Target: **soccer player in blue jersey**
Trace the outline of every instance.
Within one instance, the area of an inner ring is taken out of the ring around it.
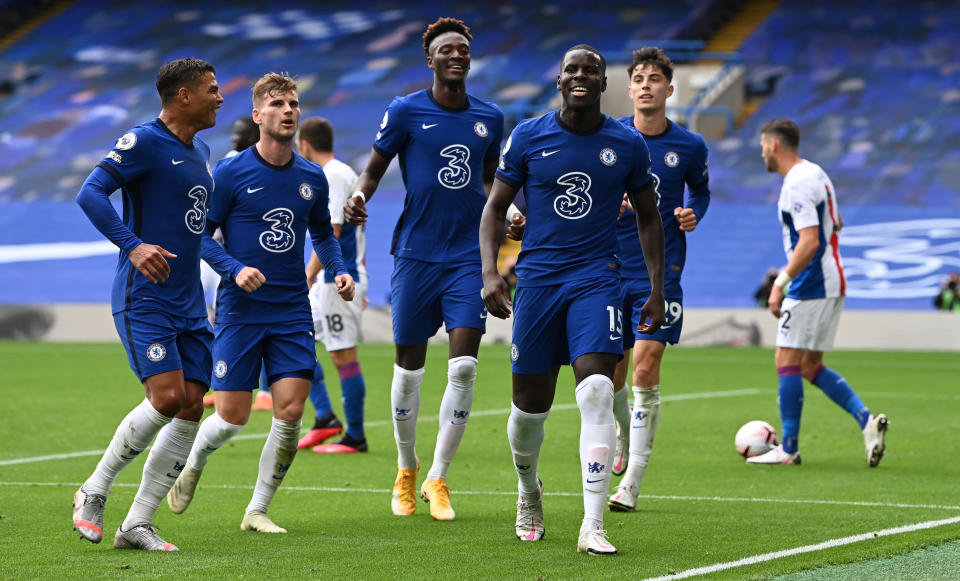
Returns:
[[[323,342],[338,373],[347,428],[345,435],[334,444],[322,444],[324,440],[342,432],[343,428],[332,409],[321,366],[318,361],[309,397],[315,408],[315,424],[298,443],[299,448],[311,447],[315,453],[359,453],[368,451],[363,424],[366,386],[357,353],[357,345],[362,339],[362,317],[367,286],[367,274],[364,262],[366,242],[365,227],[344,223],[343,207],[354,190],[358,176],[353,168],[336,158],[333,151],[334,132],[330,121],[320,117],[303,120],[296,145],[302,156],[322,166],[329,185],[329,208],[333,230],[340,243],[345,266],[357,284],[354,300],[348,302],[340,300],[332,273],[324,268],[315,251],[311,257],[306,272],[317,342]]]
[[[835,189],[830,179],[821,167],[798,156],[799,130],[795,122],[787,118],[767,122],[761,129],[761,154],[768,171],[779,173],[783,178],[778,205],[784,248],[788,263],[776,278],[768,300],[769,309],[779,320],[775,358],[778,376],[778,398],[782,427],[781,444],[764,454],[746,459],[751,464],[783,465],[800,464],[799,433],[803,399],[803,378],[814,384],[855,419],[863,435],[868,467],[876,467],[883,457],[888,420],[885,414],[873,414],[840,374],[823,364],[823,353],[832,349],[845,298],[846,283],[839,248],[839,232],[842,226]]]
[[[412,515],[416,507],[416,480],[420,464],[415,449],[416,426],[428,339],[444,324],[449,335],[448,383],[439,410],[440,427],[430,471],[421,488],[421,496],[430,503],[430,515],[437,520],[454,520],[446,479],[448,468],[459,446],[471,411],[479,345],[487,316],[479,291],[481,287],[478,226],[488,190],[492,186],[503,128],[503,115],[498,107],[466,93],[465,80],[471,64],[471,33],[463,21],[442,17],[427,27],[422,42],[434,79],[431,88],[394,99],[384,116],[368,163],[345,209],[346,220],[357,225],[366,221],[366,206],[394,156],[398,156],[406,190],[404,208],[395,229],[391,251],[395,258],[391,286],[391,301],[396,354],[391,394],[399,467],[393,490],[392,509],[395,515]]]
[[[258,80],[253,89],[253,118],[262,130],[258,144],[217,164],[213,174],[217,185],[210,206],[203,245],[203,257],[222,277],[217,303],[212,384],[216,398],[216,411],[203,421],[184,468],[168,496],[168,503],[175,514],[185,511],[193,498],[198,481],[210,455],[243,429],[249,418],[253,390],[257,387],[261,368],[265,367],[273,395],[274,419],[260,458],[258,479],[240,529],[271,533],[286,533],[267,516],[269,504],[290,467],[296,453],[304,404],[309,392],[316,361],[312,320],[303,268],[304,244],[308,226],[314,249],[335,276],[340,296],[345,300],[353,299],[354,281],[346,272],[327,208],[328,188],[322,168],[293,152],[293,140],[299,124],[300,113],[297,86],[291,77],[271,72]],[[216,244],[211,235],[220,226],[225,245]]]
[[[102,539],[104,503],[119,472],[153,441],[134,502],[114,538],[115,548],[176,551],[177,547],[160,538],[150,520],[183,466],[197,432],[203,397],[210,383],[212,333],[207,317],[200,279],[200,253],[208,200],[213,188],[208,145],[196,137],[197,132],[214,126],[222,99],[213,66],[199,59],[185,58],[163,64],[156,81],[162,105],[158,119],[136,126],[119,138],[114,147],[86,179],[76,200],[96,228],[120,249],[111,302],[114,320],[130,365],[142,383],[147,397],[122,420],[96,469],[74,496],[73,526],[83,538],[98,544]],[[117,188],[122,190],[123,218],[119,217],[108,198]]]
[[[485,303],[491,315],[505,319],[515,305],[512,346],[513,402],[507,430],[520,485],[515,534],[522,541],[539,541],[544,535],[542,487],[536,467],[544,437],[544,424],[553,402],[560,365],[572,364],[576,384],[576,399],[581,415],[580,454],[585,513],[577,543],[577,550],[595,555],[617,554],[603,529],[604,507],[608,494],[616,433],[613,409],[615,367],[623,354],[624,321],[622,316],[621,263],[617,255],[616,224],[624,191],[636,210],[636,225],[650,276],[650,297],[641,310],[639,333],[654,333],[664,321],[663,266],[664,239],[646,144],[640,134],[600,112],[601,93],[606,89],[605,59],[595,48],[578,44],[565,53],[556,85],[562,97],[562,109],[519,123],[505,145],[496,179],[482,217],[480,235]],[[511,303],[508,286],[497,271],[497,253],[504,235],[508,208],[522,186],[526,203],[526,222],[522,249],[518,258],[515,303]]]
[[[638,324],[642,306],[649,296],[651,284],[636,235],[632,211],[628,207],[618,224],[619,256],[623,262],[624,316],[627,323],[624,338],[625,351],[633,347],[633,411],[631,416],[625,382],[628,366],[627,352],[618,365],[615,380],[614,410],[618,426],[618,439],[613,468],[614,475],[626,474],[609,501],[610,510],[631,511],[635,509],[637,496],[650,456],[659,419],[660,397],[660,369],[666,345],[679,343],[683,320],[683,294],[680,282],[686,256],[686,233],[694,231],[707,210],[709,199],[707,148],[701,136],[678,125],[666,117],[666,102],[673,92],[673,63],[661,48],[647,47],[634,51],[632,64],[628,67],[629,78],[628,93],[634,105],[634,114],[620,119],[624,125],[641,133],[649,149],[665,240],[665,266],[664,279],[667,321],[656,333],[634,336],[631,329]]]

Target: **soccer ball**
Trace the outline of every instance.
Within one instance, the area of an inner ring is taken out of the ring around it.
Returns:
[[[735,439],[735,443],[737,451],[742,457],[747,458],[759,455],[765,453],[774,447],[779,444],[778,436],[774,428],[767,422],[760,420],[753,420],[743,425],[736,434]]]

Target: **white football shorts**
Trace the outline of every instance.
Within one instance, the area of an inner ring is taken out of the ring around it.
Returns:
[[[787,298],[782,302],[776,346],[780,347],[825,352],[832,349],[845,298],[841,297],[801,300]]]
[[[344,301],[337,292],[335,283],[318,282],[311,287],[309,295],[315,330],[315,341],[323,343],[328,352],[341,350],[355,347],[362,342],[362,313],[367,290],[367,273],[361,273],[359,281],[355,281],[356,291],[352,301]],[[323,271],[318,278],[322,282]]]

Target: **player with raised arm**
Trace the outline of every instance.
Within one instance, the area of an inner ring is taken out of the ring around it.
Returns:
[[[339,299],[332,273],[322,269],[321,262],[314,251],[306,269],[306,273],[315,331],[315,339],[324,343],[340,379],[343,405],[347,424],[346,434],[334,444],[321,444],[327,439],[343,431],[342,425],[333,412],[324,380],[322,366],[318,362],[309,396],[315,408],[314,427],[299,441],[298,448],[311,447],[315,453],[355,453],[368,451],[363,425],[365,392],[365,383],[357,353],[357,345],[362,339],[362,317],[367,286],[367,274],[365,264],[365,227],[344,223],[343,208],[354,188],[358,176],[352,168],[335,157],[333,150],[334,132],[329,120],[319,117],[305,119],[301,125],[296,146],[302,156],[322,166],[329,185],[329,208],[334,235],[338,237],[346,269],[356,282],[354,301],[346,302]],[[317,280],[320,273],[323,280]]]
[[[803,377],[820,388],[831,400],[854,417],[863,435],[868,466],[877,467],[884,454],[888,420],[885,414],[872,414],[842,376],[823,364],[823,352],[831,350],[845,299],[846,283],[839,251],[839,232],[842,226],[835,189],[830,179],[821,167],[798,156],[799,130],[795,122],[787,118],[767,122],[761,129],[761,154],[768,171],[779,173],[783,178],[778,207],[783,236],[783,244],[788,262],[775,281],[768,302],[770,312],[779,319],[775,358],[779,380],[779,404],[782,426],[782,443],[766,453],[748,458],[747,463],[781,465],[801,463],[798,440],[803,400]]]
[[[308,395],[316,361],[311,314],[303,271],[304,246],[308,225],[314,249],[335,276],[339,294],[345,300],[352,300],[355,284],[343,265],[339,245],[332,232],[327,204],[327,183],[321,168],[292,151],[300,116],[297,82],[288,76],[269,72],[253,86],[253,118],[262,130],[258,144],[218,163],[213,173],[217,186],[211,201],[203,245],[203,258],[223,277],[218,298],[213,356],[213,385],[217,410],[203,421],[185,467],[167,497],[171,510],[178,514],[187,510],[209,456],[242,430],[251,412],[252,391],[257,387],[261,368],[265,368],[273,396],[274,418],[260,458],[257,484],[241,522],[241,529],[270,533],[286,533],[267,516],[268,506],[290,467],[296,454],[304,403]],[[217,227],[223,231],[223,247],[211,238]]]
[[[447,470],[459,446],[472,406],[479,345],[485,326],[487,313],[478,291],[481,287],[478,226],[488,190],[492,186],[503,127],[503,115],[498,107],[467,94],[465,81],[471,61],[469,28],[460,20],[442,17],[427,27],[422,42],[434,78],[431,88],[394,99],[384,115],[371,156],[344,211],[348,221],[358,225],[367,219],[366,207],[393,157],[398,154],[406,192],[403,212],[396,226],[391,251],[395,258],[391,284],[391,302],[396,355],[391,393],[399,468],[392,495],[392,509],[395,515],[412,515],[415,510],[419,461],[415,449],[416,427],[428,340],[444,323],[449,334],[448,381],[440,407],[438,436],[431,468],[421,488],[421,496],[430,503],[430,514],[436,520],[454,520],[447,482]]]
[[[114,538],[115,548],[172,551],[179,549],[161,538],[150,521],[185,463],[203,412],[202,398],[210,383],[212,333],[207,316],[200,279],[200,253],[208,200],[213,188],[208,145],[196,137],[197,132],[214,126],[222,100],[213,65],[199,59],[185,58],[165,63],[158,72],[157,87],[162,105],[159,117],[126,132],[83,184],[76,200],[95,227],[120,249],[111,301],[114,321],[130,365],[143,384],[146,398],[122,420],[96,469],[74,495],[73,526],[87,541],[101,542],[105,501],[119,472],[130,463],[153,441],[134,502]],[[108,198],[118,187],[122,191],[123,219],[118,216]]]
[[[633,409],[631,414],[625,382],[629,365],[627,355],[619,362],[614,379],[614,410],[618,426],[618,440],[613,466],[613,475],[626,474],[607,504],[613,511],[631,511],[635,509],[639,489],[650,457],[659,420],[660,398],[660,369],[666,345],[679,343],[683,320],[683,295],[681,280],[686,254],[686,233],[694,231],[706,212],[709,202],[707,148],[701,136],[676,124],[666,117],[666,101],[673,93],[673,63],[661,48],[646,47],[634,51],[632,64],[628,67],[629,78],[628,93],[634,105],[634,114],[620,119],[621,123],[640,132],[648,145],[665,237],[665,257],[664,274],[666,323],[655,333],[634,335],[631,329],[638,324],[642,306],[649,296],[651,285],[635,229],[632,210],[628,207],[618,224],[619,257],[622,261],[625,329],[624,346],[626,351],[633,347],[633,372],[632,377]]]
[[[513,397],[507,432],[520,484],[515,533],[523,541],[539,541],[544,535],[542,488],[537,469],[545,422],[551,408],[561,365],[572,364],[576,385],[576,400],[581,414],[580,457],[585,511],[576,550],[593,555],[611,555],[617,552],[603,530],[604,506],[607,499],[616,435],[613,407],[615,367],[623,354],[622,294],[617,246],[616,224],[624,191],[636,210],[636,222],[651,281],[650,295],[640,314],[639,333],[654,333],[664,321],[663,268],[664,237],[650,170],[649,151],[640,134],[600,112],[601,93],[606,89],[605,59],[595,48],[579,44],[565,52],[557,85],[563,101],[560,110],[520,122],[505,145],[494,185],[482,216],[480,234],[485,302],[490,314],[501,319],[510,315],[509,289],[497,270],[497,253],[505,231],[508,208],[522,186],[526,202],[526,220],[523,244],[518,260],[512,347]]]

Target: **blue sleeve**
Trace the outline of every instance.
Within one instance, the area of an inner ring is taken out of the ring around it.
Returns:
[[[374,145],[377,152],[390,160],[404,148],[409,138],[406,126],[406,118],[405,111],[400,98],[395,98],[384,114]]]
[[[500,147],[503,137],[504,119],[503,114],[499,107],[495,107],[496,115],[495,120],[491,129],[491,144],[487,151],[484,159],[487,160],[493,159],[498,157],[500,153]]]
[[[695,160],[688,169],[685,179],[688,185],[687,206],[694,211],[698,221],[702,220],[708,209],[710,198],[709,179],[707,161],[708,151],[705,143],[701,140],[695,154]]]
[[[635,131],[634,134],[634,148],[635,162],[631,167],[631,172],[628,177],[627,188],[628,191],[637,191],[645,189],[652,181],[652,164],[648,146],[640,133]]]
[[[520,124],[514,130],[504,145],[496,176],[500,180],[514,187],[520,187],[524,184],[527,173],[525,150],[527,145],[524,128],[526,124]]]
[[[110,194],[119,187],[119,181],[115,178],[113,173],[100,164],[93,171],[85,181],[76,197],[76,201],[93,225],[125,255],[144,242],[126,226],[120,218],[109,199]]]
[[[206,225],[201,242],[201,258],[222,277],[233,281],[241,269],[245,266],[227,253],[224,247],[213,238],[213,234],[226,220],[232,205],[232,183],[229,177],[229,172],[224,171],[222,159],[215,168],[213,173],[215,186],[210,197],[206,218]]]

